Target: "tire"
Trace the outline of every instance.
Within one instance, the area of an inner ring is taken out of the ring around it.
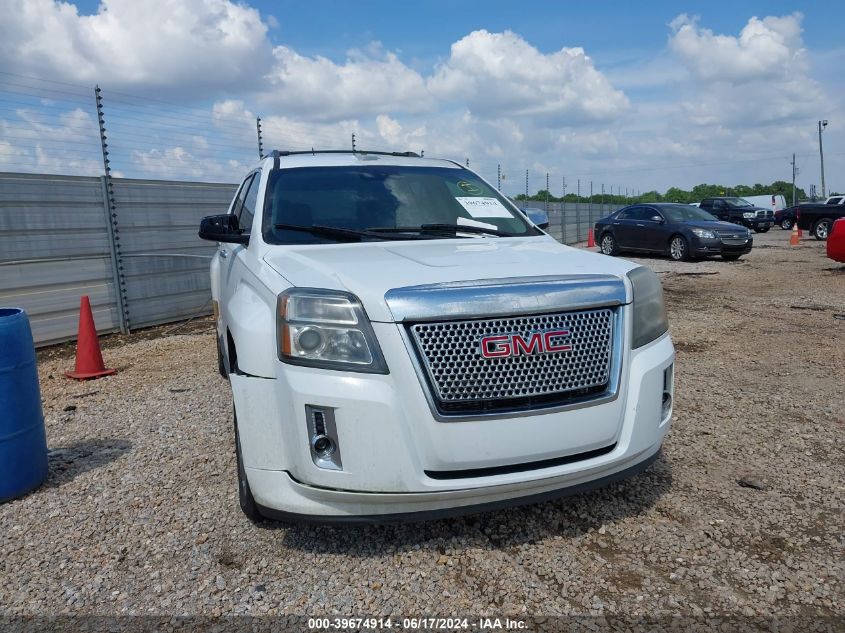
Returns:
[[[736,253],[733,253],[729,254],[722,254],[722,256],[723,260],[728,261],[735,261],[739,259],[741,255],[742,254]]]
[[[218,367],[218,371],[223,378],[228,380],[228,373],[226,367],[225,358],[221,350],[219,338],[217,340],[217,351]]]
[[[793,221],[787,218],[786,218],[781,221],[780,226],[783,230],[791,230],[793,225]]]
[[[681,235],[675,235],[670,239],[669,246],[669,255],[672,260],[677,261],[689,261],[690,257],[689,250],[689,246],[687,240]]]
[[[599,243],[601,252],[606,255],[611,256],[616,256],[619,252],[618,246],[612,233],[606,232],[601,235]]]
[[[760,228],[762,229],[757,229],[756,232],[761,233],[765,233],[769,231],[771,229],[769,228]]]
[[[822,218],[815,223],[812,230],[813,235],[817,241],[826,241],[830,233],[833,221],[829,218]]]
[[[237,416],[235,411],[234,417],[237,467],[238,482],[239,504],[241,509],[244,514],[251,522],[256,523],[261,522],[263,518],[258,509],[258,507],[252,494],[243,464],[239,435],[237,424]]]

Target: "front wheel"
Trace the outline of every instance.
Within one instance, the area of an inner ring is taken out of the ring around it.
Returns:
[[[677,235],[670,240],[669,253],[672,260],[677,261],[686,261],[690,259],[688,243],[686,239],[683,236]]]
[[[600,241],[600,248],[602,253],[609,256],[614,256],[619,253],[618,246],[613,235],[609,232],[603,234]]]
[[[784,230],[791,230],[793,225],[793,221],[787,218],[788,219],[783,219],[780,224],[780,227]]]
[[[816,240],[823,241],[827,240],[832,226],[832,220],[828,218],[822,218],[816,222],[813,228],[813,234]]]
[[[741,254],[736,253],[733,253],[729,254],[722,254],[722,256],[723,260],[728,261],[735,261],[739,259],[741,255]]]
[[[239,502],[241,509],[248,519],[254,523],[259,522],[263,520],[251,491],[244,467],[237,423],[237,416],[235,411],[234,415],[237,471],[238,481]]]

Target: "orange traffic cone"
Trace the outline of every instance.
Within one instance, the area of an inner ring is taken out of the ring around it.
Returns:
[[[105,368],[100,348],[90,304],[89,297],[86,295],[81,297],[80,312],[78,332],[75,371],[64,373],[67,377],[80,380],[96,378],[116,373],[117,369],[109,369]]]
[[[790,239],[790,246],[796,246],[800,244],[801,235],[797,223],[794,223],[792,229],[792,233]]]
[[[591,248],[595,247],[594,233],[592,229],[589,229],[588,232],[587,248]]]

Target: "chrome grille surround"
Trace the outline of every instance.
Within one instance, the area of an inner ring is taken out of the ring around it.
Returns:
[[[620,363],[620,344],[621,334],[617,308],[579,310],[533,315],[493,317],[481,319],[417,323],[409,326],[408,330],[426,374],[433,399],[441,413],[473,414],[512,407],[527,409],[536,409],[615,395]],[[488,359],[481,356],[479,339],[488,335],[520,335],[527,340],[533,333],[562,329],[570,331],[571,351],[553,353],[545,352]]]

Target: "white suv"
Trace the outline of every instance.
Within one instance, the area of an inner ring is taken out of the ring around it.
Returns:
[[[251,518],[375,521],[430,518],[542,500],[603,485],[643,470],[657,457],[672,416],[674,358],[659,279],[647,268],[558,244],[482,178],[458,163],[403,153],[355,152],[273,152],[246,177],[227,214],[203,219],[199,237],[220,243],[211,265],[212,292],[217,322],[221,372],[230,380],[233,395],[241,508]]]

